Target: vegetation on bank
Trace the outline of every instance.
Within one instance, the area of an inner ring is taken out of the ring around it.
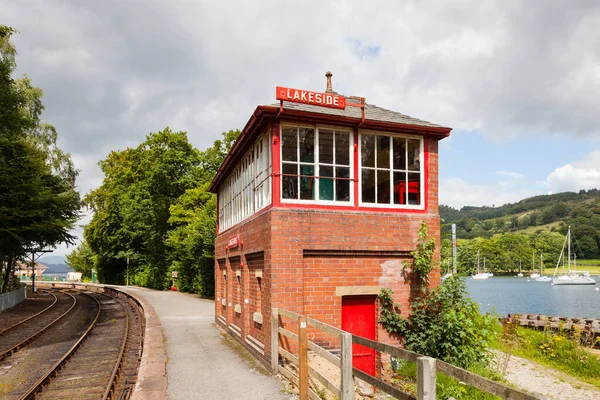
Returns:
[[[513,354],[552,368],[562,371],[590,384],[600,388],[600,358],[586,350],[584,346],[592,345],[591,341],[579,327],[575,326],[571,329],[561,329],[554,331],[548,327],[540,331],[518,326],[514,320],[504,320],[503,325],[498,325],[497,333],[494,341],[491,342],[492,347],[509,355]]]
[[[476,267],[478,252],[480,269],[486,268],[488,272],[514,274],[518,273],[520,266],[524,275],[542,269],[544,273],[552,275],[557,264],[569,225],[571,226],[574,249],[573,255],[578,265],[592,273],[598,273],[598,269],[586,268],[590,265],[600,265],[600,191],[596,189],[532,197],[519,202],[496,207],[473,207],[467,206],[457,210],[440,204],[440,215],[443,220],[441,235],[441,250],[442,272],[450,271],[452,260],[451,225],[456,223],[457,239],[457,271],[466,274],[473,273]]]

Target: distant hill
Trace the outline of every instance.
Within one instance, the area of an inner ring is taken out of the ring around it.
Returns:
[[[74,270],[71,267],[66,264],[44,264],[49,268],[44,272],[47,274],[57,274],[62,273],[66,274],[66,273]]]
[[[600,258],[600,191],[596,189],[576,191],[530,197],[515,203],[506,204],[498,207],[491,206],[476,207],[467,205],[459,210],[448,206],[440,205],[440,215],[443,220],[442,235],[448,237],[451,231],[451,224],[455,223],[457,227],[457,237],[466,239],[480,237],[490,237],[496,234],[511,232],[534,234],[546,231],[557,231],[566,235],[568,225],[572,227],[572,232],[583,252],[587,258]]]
[[[46,265],[51,264],[66,264],[66,257],[62,255],[48,255],[50,256],[45,256],[41,257],[38,261]]]
[[[59,274],[64,273],[64,274],[74,270],[70,266],[66,264],[66,257],[59,255],[54,255],[50,256],[41,257],[38,261],[43,264],[49,268],[44,272],[47,274]]]

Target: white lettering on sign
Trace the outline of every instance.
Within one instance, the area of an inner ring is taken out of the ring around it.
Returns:
[[[229,238],[227,246],[228,250],[230,248],[234,248],[238,246],[240,242],[239,239],[239,235],[236,235],[230,238]]]
[[[346,97],[331,93],[322,93],[296,89],[281,87],[276,87],[276,98],[279,100],[283,100],[316,105],[334,108],[345,109],[346,103]]]

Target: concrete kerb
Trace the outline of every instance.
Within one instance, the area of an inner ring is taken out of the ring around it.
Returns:
[[[145,328],[143,349],[142,356],[138,372],[138,377],[131,400],[162,400],[167,398],[167,383],[166,369],[167,357],[160,319],[149,301],[121,288],[114,288],[122,291],[135,298],[142,306],[144,310],[145,320]]]

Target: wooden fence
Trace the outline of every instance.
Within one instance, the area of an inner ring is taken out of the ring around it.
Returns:
[[[354,377],[361,379],[379,390],[402,400],[436,400],[436,373],[440,372],[485,392],[495,395],[503,399],[518,400],[536,400],[542,398],[535,395],[528,394],[439,360],[421,355],[398,347],[374,341],[348,333],[332,326],[302,315],[273,307],[271,330],[271,366],[273,371],[277,371],[293,382],[300,390],[300,400],[317,400],[321,398],[315,391],[309,388],[308,382],[309,376],[322,384],[328,391],[341,400],[354,400]],[[417,363],[417,398],[381,380],[352,367],[352,343],[368,347],[382,353],[386,353],[395,358]],[[339,386],[308,365],[308,348],[339,368],[341,377]],[[307,326],[311,326],[339,340],[341,349],[338,357],[319,345],[307,340]],[[297,343],[297,355],[279,346],[280,335]],[[297,325],[297,333],[280,326],[283,318],[287,318]],[[297,367],[297,375],[279,363],[279,355]]]

